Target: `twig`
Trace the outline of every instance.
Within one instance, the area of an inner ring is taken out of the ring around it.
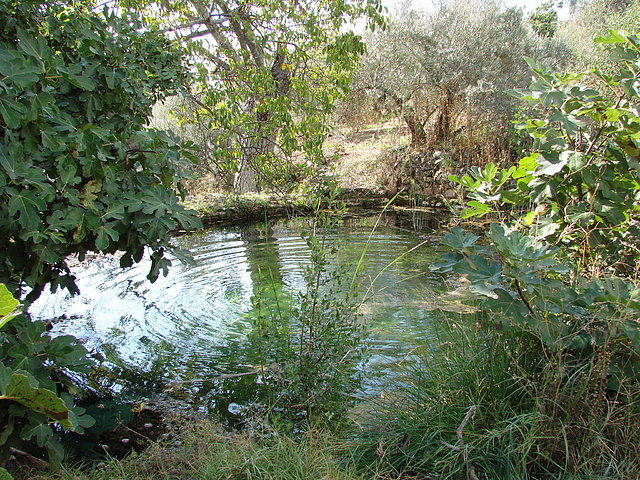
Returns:
[[[606,126],[606,122],[603,122],[596,134],[590,143],[584,155],[585,160],[591,154],[596,144],[604,130]],[[626,96],[623,94],[619,96],[613,108],[617,110]]]
[[[468,480],[478,480],[475,470],[474,466],[469,462],[468,453],[468,449],[465,445],[463,439],[463,431],[468,421],[474,417],[477,408],[475,405],[470,407],[468,411],[463,420],[459,426],[456,432],[459,442],[461,450],[462,449],[464,461],[467,468],[467,476]]]
[[[49,463],[35,457],[28,453],[18,449],[11,447],[10,451],[13,455],[21,457],[28,463],[33,467],[39,469],[44,470],[48,470],[50,467]]]
[[[177,386],[187,384],[200,383],[210,381],[215,381],[234,378],[250,375],[255,375],[260,373],[260,367],[248,372],[229,374],[224,374],[212,377],[206,378],[201,378],[185,380],[181,380],[171,381],[170,384],[172,386]]]
[[[152,439],[145,435],[129,427],[121,421],[120,421],[118,426],[142,438],[150,443],[154,442]]]
[[[458,445],[452,445],[442,441],[444,445],[453,450],[458,452],[462,452],[464,461],[467,469],[467,480],[479,480],[476,474],[473,464],[469,462],[468,454],[469,450],[467,446],[464,444],[463,435],[463,431],[467,424],[475,415],[477,408],[475,405],[470,407],[467,413],[457,429],[456,434],[458,441]]]
[[[527,309],[532,316],[536,315],[535,314],[531,306],[526,298],[518,280],[516,279],[515,278],[514,283],[515,285],[519,296],[525,305]]]

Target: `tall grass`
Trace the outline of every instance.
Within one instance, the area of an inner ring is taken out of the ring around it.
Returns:
[[[590,478],[640,478],[640,460],[634,450],[640,441],[640,416],[638,387],[630,383],[615,393],[605,387],[604,367],[609,360],[605,352],[588,358],[573,358],[562,352],[551,352],[533,335],[503,331],[483,313],[474,318],[444,319],[437,328],[436,341],[417,352],[413,361],[403,366],[393,388],[366,408],[358,420],[361,429],[354,436],[353,460],[362,470],[373,466],[377,476],[382,472],[389,478],[514,479],[540,478],[567,479]]]

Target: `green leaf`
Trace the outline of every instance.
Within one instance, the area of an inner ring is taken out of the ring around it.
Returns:
[[[466,262],[459,262],[453,269],[454,272],[464,275],[473,283],[483,283],[481,284],[493,283],[499,286],[502,269],[500,263],[492,259],[488,259],[481,255],[473,254],[468,257]]]
[[[0,328],[7,323],[17,315],[15,311],[19,305],[19,301],[15,299],[4,284],[0,284]]]
[[[467,205],[472,208],[463,209],[460,215],[463,219],[482,216],[488,213],[492,210],[490,206],[484,203],[477,201],[470,201]]]
[[[51,49],[49,48],[46,40],[41,35],[19,29],[17,35],[19,41],[18,45],[19,49],[27,55],[37,59],[39,63],[44,63],[45,60],[51,57],[52,53]]]
[[[486,282],[478,282],[470,285],[468,289],[471,292],[475,294],[491,298],[497,298],[497,294],[495,293],[495,289],[499,288],[499,285],[493,284]]]
[[[28,121],[36,121],[40,115],[44,113],[48,113],[55,116],[54,112],[56,107],[54,103],[55,102],[54,97],[47,93],[40,93],[33,96],[31,100],[31,104],[29,108]]]
[[[47,222],[52,230],[57,230],[70,231],[76,229],[80,224],[81,226],[84,216],[84,211],[80,208],[70,207],[72,208],[65,208],[54,212],[47,218]]]
[[[469,189],[475,189],[481,185],[481,180],[476,180],[471,177],[466,175],[461,178],[456,175],[451,175],[447,178],[452,182],[461,184],[462,185]]]
[[[566,213],[566,218],[569,223],[575,224],[583,227],[587,225],[595,220],[595,216],[593,212],[589,211],[589,205],[585,202],[581,202],[567,208]]]
[[[50,426],[46,424],[38,424],[34,425],[26,425],[21,432],[21,438],[25,440],[29,440],[36,436],[36,440],[38,447],[44,447],[48,440],[53,436],[53,432]]]
[[[607,109],[605,113],[605,117],[608,122],[616,122],[626,113],[623,111],[618,109],[612,108],[608,109]]]
[[[608,45],[626,43],[627,39],[626,35],[622,32],[617,31],[613,30],[610,30],[608,35],[595,38],[594,42],[597,43]]]
[[[11,180],[16,180],[18,177],[27,175],[28,176],[31,165],[29,161],[25,159],[21,149],[19,148],[12,148],[11,151],[7,151],[4,146],[0,144],[0,164],[4,169],[6,173]]]
[[[188,230],[202,229],[203,227],[202,222],[198,216],[196,216],[195,212],[190,210],[185,210],[180,207],[175,211],[171,214],[175,220],[177,220],[181,228]]]
[[[13,476],[6,470],[2,467],[0,467],[0,480],[14,480]]]
[[[525,172],[534,172],[538,164],[537,160],[540,156],[540,153],[533,153],[532,155],[522,158],[519,162],[519,168]]]
[[[23,116],[27,113],[27,109],[24,105],[4,96],[0,96],[0,114],[8,127],[13,129],[18,128],[21,124]]]
[[[12,195],[9,201],[8,206],[9,213],[12,215],[19,214],[18,218],[21,225],[28,230],[34,230],[39,226],[40,222],[39,212],[46,209],[46,202],[38,196],[37,192],[29,190],[24,190],[18,191],[14,189],[10,189]]]
[[[443,237],[442,243],[450,247],[455,250],[462,250],[473,246],[479,237],[475,235],[465,231],[461,228],[456,226],[448,233]]]
[[[59,175],[58,178],[63,186],[72,185],[72,186],[77,184],[81,182],[81,177],[77,176],[78,170],[76,165],[74,162],[66,161],[61,161],[58,165],[58,171]]]
[[[611,225],[618,225],[623,223],[627,220],[627,216],[625,214],[621,209],[619,205],[602,198],[596,198],[594,202],[594,206],[596,211],[606,218]]]
[[[441,256],[439,261],[433,263],[430,267],[432,271],[440,273],[446,273],[451,272],[454,267],[459,263],[463,261],[465,257],[461,254],[456,252],[450,252]]]
[[[544,175],[553,176],[559,173],[569,161],[569,157],[560,155],[556,152],[546,152],[537,157],[538,166],[533,175],[539,176]]]
[[[584,153],[580,152],[570,151],[565,151],[560,154],[560,161],[567,164],[572,171],[578,170],[585,166],[585,162]]]
[[[43,145],[48,149],[52,151],[60,151],[66,146],[64,137],[61,137],[59,131],[53,128],[45,128],[41,130],[41,136]]]
[[[110,237],[112,241],[118,241],[119,237],[119,233],[111,227],[115,224],[112,221],[99,227],[96,231],[96,236],[95,245],[98,251],[103,251],[107,249],[111,243],[109,239]]]
[[[154,251],[151,256],[152,264],[149,272],[147,277],[152,283],[156,281],[159,276],[161,272],[165,277],[168,273],[168,269],[172,263],[170,260],[163,256],[163,251]]]
[[[62,400],[53,391],[43,388],[39,388],[36,380],[24,373],[17,372],[13,372],[7,367],[0,365],[0,400],[10,400],[21,404],[36,412],[41,413],[54,420],[59,422],[64,428],[71,428],[72,424],[68,420],[68,409]]]
[[[536,238],[541,239],[547,238],[557,232],[560,228],[560,224],[558,223],[552,218],[548,216],[544,216],[539,219],[538,223],[532,226]]]
[[[86,409],[79,407],[72,407],[69,412],[69,419],[73,426],[72,431],[79,434],[83,434],[86,428],[92,427],[96,422],[94,418],[89,415],[85,414]]]
[[[85,75],[79,76],[81,75],[72,75],[70,74],[65,77],[71,84],[86,91],[94,91],[96,86],[94,81],[89,77]]]
[[[35,65],[27,63],[25,59],[19,52],[0,51],[0,80],[10,85],[12,83],[18,88],[26,90],[39,80],[42,74],[41,70]]]
[[[491,224],[490,231],[487,236],[495,246],[498,251],[503,254],[506,258],[514,261],[539,262],[544,259],[552,257],[557,251],[557,249],[549,248],[546,244],[531,236],[525,235],[521,232],[517,230],[511,232],[505,225]]]
[[[537,215],[534,211],[531,211],[521,217],[520,221],[526,226],[531,226],[534,221]]]
[[[158,186],[148,191],[143,195],[142,200],[143,206],[142,211],[146,214],[154,214],[159,217],[166,213],[169,207],[172,203],[166,190]]]
[[[60,469],[62,460],[64,457],[64,449],[60,442],[56,438],[52,437],[48,441],[46,447],[49,458],[49,462],[53,469]]]
[[[10,418],[7,423],[2,429],[0,433],[0,447],[6,444],[10,438],[14,431],[15,425],[15,418]]]

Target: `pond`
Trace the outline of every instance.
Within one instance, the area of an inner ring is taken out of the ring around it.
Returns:
[[[249,372],[257,361],[247,337],[251,329],[252,297],[264,286],[265,272],[269,272],[269,284],[277,283],[277,291],[292,293],[304,287],[303,266],[309,263],[309,249],[301,232],[309,228],[310,220],[302,218],[223,228],[219,227],[174,239],[177,245],[192,252],[196,265],[185,265],[175,261],[168,274],[152,284],[145,278],[149,268],[149,260],[122,270],[116,257],[99,257],[73,266],[81,294],[71,298],[66,292],[45,293],[29,308],[32,317],[53,321],[53,334],[73,334],[88,348],[101,354],[119,379],[112,385],[124,398],[134,398],[167,389],[198,400],[202,409],[230,410],[247,399],[254,376],[234,375]],[[444,306],[437,298],[446,290],[442,278],[429,272],[429,266],[440,254],[438,227],[443,214],[416,212],[410,215],[388,213],[382,216],[351,216],[341,219],[335,228],[325,232],[326,243],[339,246],[334,261],[355,266],[365,249],[361,291],[366,298],[359,311],[369,327],[370,354],[366,364],[367,390],[376,390],[376,378],[383,377],[416,346],[428,340],[431,325],[443,316],[436,308]]]

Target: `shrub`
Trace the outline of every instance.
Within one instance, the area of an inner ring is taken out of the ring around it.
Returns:
[[[15,318],[14,310],[18,305],[4,285],[0,284],[0,359],[0,420],[4,426],[0,436],[0,464],[5,464],[15,448],[23,448],[26,443],[31,449],[45,449],[53,466],[59,465],[65,453],[57,436],[62,430],[82,433],[85,427],[93,425],[93,419],[84,414],[84,409],[74,405],[73,394],[78,394],[79,390],[70,371],[89,373],[92,364],[86,357],[88,352],[83,347],[76,344],[74,337],[62,336],[53,339],[46,334],[45,324],[41,322],[31,322],[25,315]]]
[[[68,256],[75,253],[82,259],[87,251],[112,253],[118,250],[125,252],[120,262],[125,267],[141,260],[146,246],[152,250],[151,281],[168,268],[169,231],[178,228],[188,229],[200,225],[179,203],[176,192],[187,158],[172,134],[145,128],[154,102],[176,91],[185,80],[186,70],[181,66],[179,54],[156,32],[143,30],[133,17],[91,13],[78,2],[30,0],[24,1],[11,0],[0,3],[0,148],[0,280],[13,289],[29,286],[29,300],[36,299],[44,285],[78,291],[66,262]]]
[[[286,301],[276,293],[272,302],[265,301],[268,297],[268,286],[253,299],[257,314],[253,322],[252,340],[260,355],[261,369],[261,383],[265,390],[270,413],[289,422],[297,429],[311,423],[337,429],[347,421],[346,412],[353,399],[349,396],[360,387],[360,374],[357,367],[363,358],[365,329],[357,314],[357,283],[351,281],[347,266],[331,267],[329,257],[337,251],[314,234],[306,238],[311,254],[311,262],[304,269],[304,288]]]
[[[637,90],[640,43],[638,36],[615,32],[598,41],[612,46],[610,55],[620,64],[620,72],[612,77],[596,72],[610,91],[605,94],[576,84],[585,75],[557,74],[534,65],[538,78],[525,97],[535,104],[541,117],[527,120],[523,126],[535,138],[534,153],[512,168],[500,170],[493,165],[473,169],[467,177],[451,177],[469,189],[471,200],[463,213],[466,218],[494,213],[504,223],[493,223],[482,238],[456,226],[442,241],[450,250],[432,268],[437,272],[464,276],[476,298],[477,315],[454,325],[445,345],[432,350],[406,379],[397,402],[383,402],[382,427],[375,426],[378,457],[392,469],[453,478],[484,476],[498,478],[637,478],[640,467],[635,447],[640,439],[640,289],[631,275],[637,256],[637,203],[640,193],[638,154],[640,133]]]

